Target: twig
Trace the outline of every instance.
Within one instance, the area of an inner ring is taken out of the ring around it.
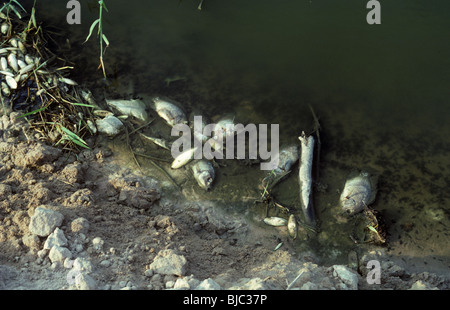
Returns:
[[[298,276],[290,283],[286,289],[286,290],[290,290],[298,279],[299,279],[304,272],[303,269]]]

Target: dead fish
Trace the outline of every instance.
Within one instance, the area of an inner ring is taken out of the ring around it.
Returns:
[[[141,100],[137,99],[125,100],[119,99],[121,100],[114,100],[106,99],[106,101],[108,105],[113,107],[119,111],[119,112],[124,114],[127,115],[132,116],[142,121],[147,122],[148,120],[148,115],[145,109],[146,108],[145,103]]]
[[[185,114],[182,110],[178,105],[178,104],[168,99],[164,99],[156,97],[152,99],[152,103],[151,107],[157,112],[159,116],[165,120],[169,125],[173,127],[177,124],[187,124],[187,118]]]
[[[11,93],[9,88],[7,84],[6,83],[2,81],[1,84],[1,89],[4,95],[8,97],[9,97]]]
[[[232,136],[236,134],[234,119],[235,119],[235,116],[231,114],[227,114],[217,121],[216,125],[213,130],[214,136],[216,139],[225,138],[228,136]]]
[[[193,148],[183,152],[175,158],[171,166],[172,169],[177,169],[185,165],[192,160],[195,152],[196,152],[197,148]]]
[[[8,70],[8,66],[7,59],[5,57],[1,57],[0,62],[0,64],[1,70],[6,71]]]
[[[6,82],[11,89],[17,89],[17,85],[18,86],[16,81],[13,77],[6,75],[5,78]]]
[[[110,115],[114,115],[113,114],[111,111],[105,110],[95,110],[94,109],[93,114],[100,117],[105,117]]]
[[[190,115],[189,120],[190,126],[192,131],[195,138],[203,143],[205,143],[209,138],[209,137],[203,134],[203,132],[206,125],[207,127],[208,121],[207,117],[203,116],[201,112],[199,111],[193,111]],[[200,119],[201,116],[201,123],[200,121],[198,125],[196,122]]]
[[[311,174],[315,140],[311,135],[307,137],[303,131],[300,137],[299,135],[299,139],[301,143],[301,151],[299,172],[299,176],[300,198],[302,209],[304,213],[306,219],[311,225],[315,220],[315,218],[311,195],[312,178]]]
[[[66,84],[75,86],[79,84],[78,83],[70,79],[62,77],[61,76],[58,80],[61,82]]]
[[[21,75],[29,72],[32,70],[33,70],[34,66],[34,64],[28,64],[30,65],[26,65],[19,70],[19,74]]]
[[[363,171],[355,176],[351,174],[347,179],[340,197],[340,203],[343,210],[348,212],[351,214],[357,213],[361,211],[375,200],[376,190],[376,177],[373,176],[371,177],[368,172]]]
[[[195,178],[200,187],[208,191],[211,187],[215,177],[215,173],[214,168],[211,163],[210,161],[203,159],[198,161],[192,166],[192,170]]]
[[[141,133],[139,133],[142,137],[156,144],[161,147],[170,151],[171,149],[171,143],[163,139],[153,137],[145,135]]]
[[[9,54],[7,59],[8,63],[13,70],[17,72],[19,69],[16,56],[14,55],[16,54],[11,53]]]
[[[282,180],[285,176],[289,174],[293,165],[298,161],[299,157],[299,150],[297,145],[290,145],[282,148],[279,152],[279,162],[277,168],[269,172],[267,176],[263,180],[263,186],[273,187]]]
[[[287,228],[289,236],[293,239],[296,239],[298,231],[297,224],[295,217],[293,214],[291,214],[288,220]]]
[[[2,33],[2,34],[6,35],[10,27],[8,23],[4,22],[0,27],[0,29]]]
[[[278,217],[267,217],[262,221],[267,224],[271,226],[286,226],[288,222],[286,219]]]
[[[98,131],[101,133],[107,134],[109,136],[114,136],[118,134],[121,130],[123,126],[123,124],[119,119],[112,115],[108,115],[103,119],[99,119],[95,121]]]

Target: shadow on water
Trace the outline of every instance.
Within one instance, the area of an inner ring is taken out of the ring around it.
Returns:
[[[134,97],[167,96],[182,103],[187,111],[199,109],[213,120],[228,112],[235,114],[238,123],[280,124],[280,145],[296,142],[299,133],[313,129],[313,120],[307,104],[313,105],[321,123],[320,183],[326,187],[314,191],[315,207],[321,221],[321,233],[317,236],[318,250],[327,262],[343,261],[355,245],[348,235],[354,227],[337,221],[339,193],[349,172],[355,169],[368,169],[379,175],[377,199],[372,206],[381,213],[388,225],[389,253],[414,257],[439,257],[442,264],[449,266],[448,230],[450,218],[450,141],[449,106],[450,54],[448,2],[434,1],[382,2],[382,25],[367,25],[365,1],[204,1],[202,12],[197,9],[197,1],[112,1],[106,1],[109,11],[105,16],[104,32],[111,43],[104,56],[108,74],[114,86],[105,90],[98,67],[98,48],[94,39],[82,45],[91,23],[96,17],[95,1],[82,1],[82,25],[64,26],[67,10],[64,1],[48,1],[38,4],[38,14],[69,32],[70,48],[60,50],[77,64],[73,74],[85,83],[100,99],[105,96]],[[242,209],[248,208],[248,199],[259,194],[258,185],[264,174],[257,166],[246,166],[239,162],[229,161],[220,170],[212,192],[198,194],[230,204],[240,204]],[[298,165],[290,175],[274,193],[280,201],[298,209]],[[183,185],[186,192],[195,193],[201,191],[185,172],[177,172],[174,177],[187,183]]]

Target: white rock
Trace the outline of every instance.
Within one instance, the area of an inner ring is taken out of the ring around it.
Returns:
[[[31,218],[30,222],[29,227],[30,232],[34,234],[42,237],[46,237],[54,231],[56,227],[59,227],[62,223],[64,217],[61,213],[48,209],[41,207],[36,207],[34,214]]]
[[[93,266],[91,262],[85,258],[79,257],[78,257],[74,260],[73,264],[73,268],[74,268],[85,273],[89,273],[93,271]]]
[[[184,289],[189,290],[190,288],[189,283],[183,278],[178,278],[173,287],[175,289],[183,290]]]
[[[79,273],[75,278],[75,284],[78,290],[95,290],[97,287],[96,281],[90,276],[87,274],[83,273]]]
[[[197,290],[221,290],[221,289],[220,285],[210,278],[204,280],[194,289]]]
[[[174,287],[175,282],[170,280],[166,282],[165,285],[166,289],[170,289]]]
[[[67,248],[55,245],[50,250],[49,254],[49,258],[52,263],[55,262],[59,262],[62,264],[63,264],[65,259],[67,258],[71,258],[72,256],[72,254]]]
[[[100,252],[104,251],[103,250],[104,240],[99,237],[97,237],[92,240],[92,243],[95,251]]]
[[[48,237],[44,245],[44,249],[51,249],[54,245],[60,246],[62,247],[67,246],[67,240],[62,230],[57,227]]]
[[[347,267],[342,265],[333,265],[333,271],[334,269],[333,275],[334,275],[340,278],[344,284],[346,284],[349,289],[353,290],[357,290],[358,288],[358,277],[356,273],[351,270]]]
[[[168,275],[172,275],[183,276],[185,273],[187,262],[186,258],[184,256],[175,254],[174,250],[169,249],[163,250],[158,253],[154,260],[150,265],[150,269],[159,274]]]

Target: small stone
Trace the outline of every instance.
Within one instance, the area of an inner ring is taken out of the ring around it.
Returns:
[[[45,258],[46,255],[48,254],[49,250],[45,249],[43,249],[37,252],[38,258],[42,259]]]
[[[29,226],[29,229],[31,233],[42,237],[46,237],[54,231],[56,227],[59,227],[62,223],[64,216],[59,212],[44,208],[41,206],[36,208],[34,214],[31,218]]]
[[[186,280],[182,278],[178,278],[173,287],[175,289],[183,290],[184,289],[189,290],[190,288],[189,284]]]
[[[71,222],[71,228],[72,232],[78,233],[77,232],[85,234],[88,232],[90,224],[89,225],[89,221],[82,217],[78,217],[80,218],[77,218]]]
[[[49,258],[52,263],[54,262],[58,262],[63,263],[66,258],[71,258],[72,256],[72,254],[67,248],[55,245],[50,250],[49,254]]]
[[[22,241],[24,245],[32,249],[38,249],[40,245],[40,241],[38,236],[36,235],[27,235],[22,238]]]
[[[100,262],[100,264],[101,266],[106,268],[111,266],[111,262],[108,260],[104,260]]]
[[[197,290],[221,290],[221,289],[220,285],[210,278],[204,280],[194,289]]]
[[[157,273],[165,275],[172,275],[183,276],[185,273],[187,262],[186,258],[184,256],[175,254],[174,250],[168,249],[159,252],[158,254],[150,265],[150,269]]]
[[[55,245],[63,247],[67,245],[67,240],[62,230],[57,227],[58,228],[55,228],[54,232],[49,235],[44,245],[44,249],[50,249]]]
[[[174,287],[175,282],[173,281],[167,281],[165,285],[166,289],[170,289]]]
[[[355,273],[347,267],[342,265],[333,265],[334,274],[341,279],[343,283],[347,285],[349,289],[353,290],[357,290],[358,288],[358,277],[356,273]]]
[[[104,251],[103,250],[104,240],[99,237],[97,237],[92,240],[92,243],[95,251],[100,252]]]
[[[153,274],[153,270],[149,269],[147,269],[144,273],[144,274],[146,277],[150,277],[153,276],[154,272]]]

